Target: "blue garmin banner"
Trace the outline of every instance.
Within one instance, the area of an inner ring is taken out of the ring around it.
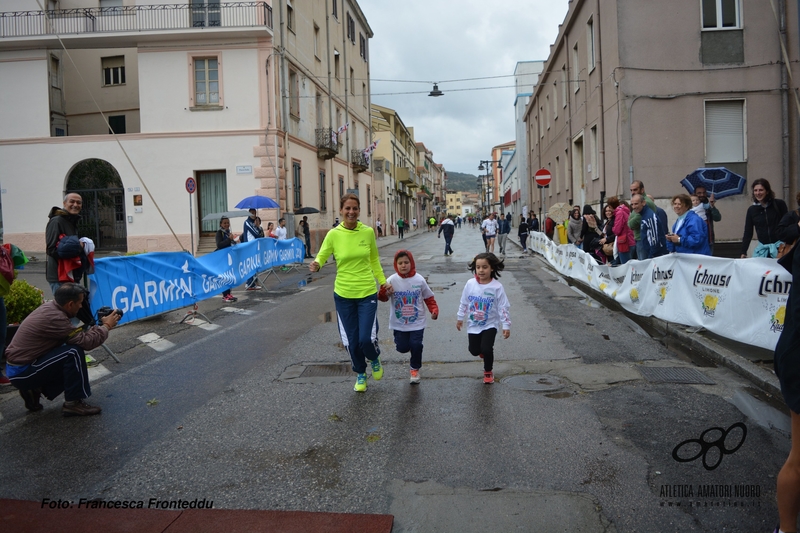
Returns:
[[[95,311],[103,306],[124,310],[124,315],[120,323],[126,323],[192,305],[197,302],[214,296],[229,288],[238,286],[255,274],[277,266],[303,262],[305,247],[300,239],[279,240],[265,238],[240,244],[197,258],[186,252],[157,252],[131,256],[96,259],[95,264],[95,273],[90,276],[91,308]]]

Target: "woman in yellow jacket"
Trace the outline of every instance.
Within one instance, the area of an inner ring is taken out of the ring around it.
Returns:
[[[391,285],[387,283],[380,262],[373,228],[359,222],[360,205],[359,196],[348,194],[341,198],[340,207],[341,223],[328,232],[315,259],[310,265],[310,272],[318,272],[332,253],[336,261],[337,271],[334,287],[334,298],[342,343],[350,354],[353,371],[358,375],[354,388],[356,392],[366,392],[366,360],[370,361],[373,379],[380,380],[383,375],[383,369],[379,358],[377,310],[378,305],[376,280],[390,295],[393,291]]]

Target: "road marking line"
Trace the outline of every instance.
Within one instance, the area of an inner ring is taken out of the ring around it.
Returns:
[[[89,382],[94,381],[112,373],[112,372],[105,367],[101,364],[95,365],[97,366],[88,367],[88,372]]]
[[[207,331],[213,331],[220,328],[220,325],[210,323],[204,320],[197,318],[190,318],[183,323],[190,325],[198,327]]]
[[[138,341],[139,340],[143,343],[148,343],[153,342],[161,338],[158,334],[154,333],[149,333],[138,337]]]
[[[301,291],[305,291],[306,292],[314,290],[319,288],[319,286],[315,286],[309,287],[306,286],[301,288]]]
[[[168,340],[162,338],[155,333],[150,333],[137,338],[143,343],[146,344],[153,349],[159,352],[163,352],[172,348],[176,345]]]
[[[221,310],[229,313],[233,313],[243,315],[251,315],[255,314],[255,311],[249,310],[230,307],[224,307],[219,309]]]

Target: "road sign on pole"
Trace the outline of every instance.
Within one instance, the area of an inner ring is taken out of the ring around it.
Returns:
[[[193,223],[193,208],[192,195],[196,190],[196,182],[194,178],[190,177],[186,179],[185,185],[186,189],[189,194],[189,201],[190,223],[190,230],[191,250],[193,256],[194,254],[194,246]]]
[[[548,187],[551,180],[551,173],[546,168],[540,168],[534,175],[534,179],[536,183],[539,187]]]

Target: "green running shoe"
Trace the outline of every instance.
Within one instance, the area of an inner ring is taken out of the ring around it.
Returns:
[[[372,376],[376,381],[380,380],[383,376],[384,372],[379,357],[374,360],[370,362],[372,367]]]
[[[354,387],[354,392],[366,392],[367,388],[367,377],[365,373],[357,374],[357,380]]]

